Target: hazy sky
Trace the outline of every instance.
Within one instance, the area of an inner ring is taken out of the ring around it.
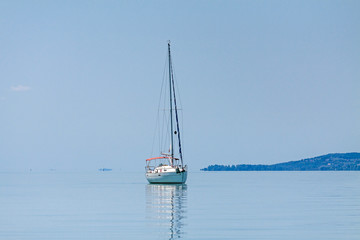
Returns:
[[[197,170],[210,164],[266,164],[300,159],[328,153],[360,151],[360,1],[56,1],[9,1],[0,1],[0,170],[95,169],[105,167],[126,171],[143,171],[146,158],[150,157],[159,96],[167,48],[167,39],[172,41],[173,60],[181,96],[184,119],[184,159],[191,170]]]

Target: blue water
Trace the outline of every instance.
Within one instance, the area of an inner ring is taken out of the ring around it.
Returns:
[[[306,239],[342,239],[360,239],[360,172],[190,172],[187,185],[149,185],[146,181],[143,173],[105,172],[94,171],[85,173],[53,172],[0,173],[0,239],[139,239]]]

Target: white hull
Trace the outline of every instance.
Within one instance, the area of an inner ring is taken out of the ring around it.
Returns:
[[[185,183],[187,179],[187,171],[185,171],[183,172],[178,173],[174,172],[168,172],[152,173],[148,172],[146,173],[146,177],[150,184],[151,183],[161,183],[165,184],[166,183],[168,184]]]

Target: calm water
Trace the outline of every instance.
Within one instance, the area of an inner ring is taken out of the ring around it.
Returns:
[[[360,239],[360,172],[191,172],[186,185],[148,185],[142,172],[136,173],[109,172],[73,173],[55,172],[33,173],[0,173],[0,239],[142,239],[292,239],[356,239]]]

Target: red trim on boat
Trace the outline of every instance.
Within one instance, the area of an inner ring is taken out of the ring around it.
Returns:
[[[172,157],[167,157],[161,156],[163,157],[157,157],[146,159],[146,161],[149,161],[159,159],[171,159],[171,158]],[[172,159],[179,160],[178,158],[172,158]]]

